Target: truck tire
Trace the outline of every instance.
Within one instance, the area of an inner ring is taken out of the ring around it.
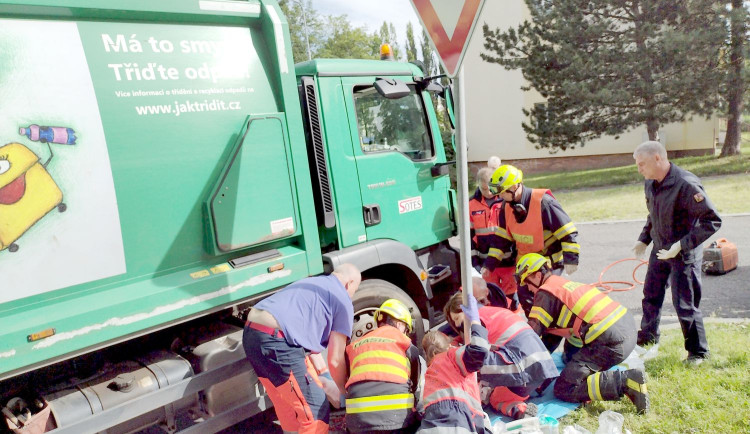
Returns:
[[[354,323],[352,340],[357,339],[375,327],[374,314],[375,312],[385,300],[392,298],[398,299],[406,304],[410,309],[412,315],[413,329],[411,337],[417,347],[421,348],[421,340],[424,334],[424,323],[419,309],[409,295],[393,284],[384,280],[378,279],[368,279],[361,283],[358,290],[355,294],[353,301],[354,311]]]

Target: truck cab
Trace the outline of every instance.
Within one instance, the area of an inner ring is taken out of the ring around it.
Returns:
[[[340,258],[359,265],[370,280],[383,280],[397,287],[383,293],[382,301],[401,290],[398,298],[414,300],[415,314],[436,324],[443,297],[433,298],[432,286],[437,282],[427,271],[435,265],[455,266],[455,254],[446,243],[456,230],[454,207],[455,193],[445,170],[446,158],[434,106],[421,70],[411,63],[369,60],[345,60],[323,59],[296,64],[314,190],[317,204],[321,246],[328,264]],[[372,298],[366,303],[370,310],[380,304]],[[455,284],[456,274],[448,282]],[[404,270],[394,273],[394,266]]]

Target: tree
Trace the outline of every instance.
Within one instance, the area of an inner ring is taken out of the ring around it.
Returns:
[[[717,107],[721,77],[717,64],[725,30],[713,0],[526,0],[532,19],[506,31],[492,30],[484,25],[485,49],[482,58],[511,70],[520,69],[528,83],[524,90],[537,89],[546,100],[546,104],[538,104],[523,113],[530,119],[522,125],[530,141],[553,152],[571,148],[603,135],[616,135],[645,124],[650,140],[657,140],[659,126],[667,123],[682,121],[695,114],[709,116]]]
[[[417,51],[414,35],[413,27],[411,22],[408,22],[406,28],[406,53],[407,61],[418,60]]]
[[[379,52],[376,56],[372,49],[372,43],[374,36],[367,33],[365,27],[353,27],[345,15],[339,16],[328,16],[326,26],[328,30],[327,38],[318,52],[318,57],[327,58],[373,59],[379,59]]]
[[[730,36],[729,41],[729,58],[726,83],[727,121],[727,129],[725,139],[722,147],[721,156],[738,155],[740,152],[742,111],[745,88],[744,66],[745,62],[744,53],[745,41],[747,37],[747,14],[742,0],[731,0],[731,8],[729,15]]]
[[[323,25],[323,21],[316,11],[312,7],[312,1],[294,0],[281,0],[279,4],[288,21],[292,45],[293,58],[295,63],[308,60],[308,41],[310,46],[310,57],[315,58],[320,46],[324,43]]]
[[[427,33],[423,28],[422,30],[421,45],[422,61],[424,65],[426,70],[425,72],[428,76],[437,75],[439,70],[437,60],[434,52]]]

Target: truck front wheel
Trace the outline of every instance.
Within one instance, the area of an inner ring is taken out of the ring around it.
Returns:
[[[385,300],[392,298],[402,301],[411,311],[413,327],[412,339],[417,347],[421,347],[421,340],[424,334],[424,323],[419,309],[409,295],[393,284],[384,280],[378,279],[368,279],[361,283],[358,290],[355,294],[353,301],[354,311],[354,323],[352,340],[356,340],[372,329],[376,327],[374,319],[374,313]]]

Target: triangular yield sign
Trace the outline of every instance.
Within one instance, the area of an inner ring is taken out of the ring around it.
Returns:
[[[457,73],[478,17],[485,0],[411,0],[424,28],[429,36],[446,72],[450,77],[454,77]],[[456,17],[457,6],[463,2],[463,6]]]

